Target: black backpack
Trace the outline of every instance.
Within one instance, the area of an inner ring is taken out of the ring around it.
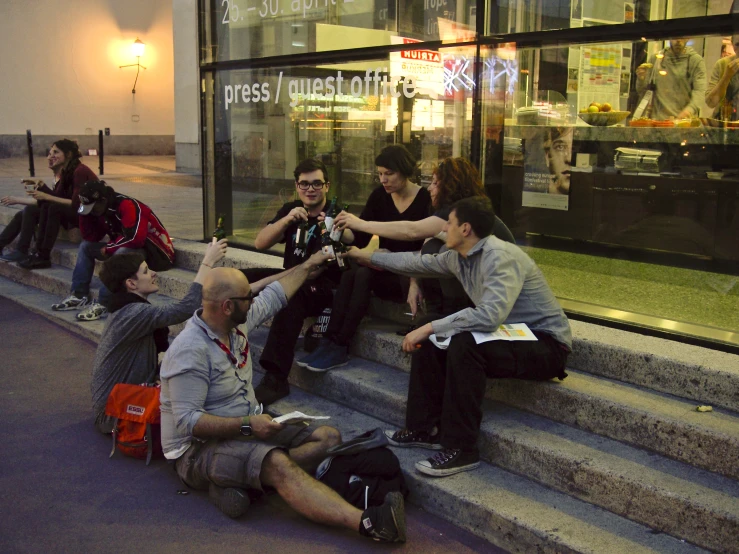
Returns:
[[[358,508],[363,510],[370,506],[378,506],[383,504],[386,495],[390,492],[400,491],[405,498],[409,491],[400,467],[399,460],[391,450],[384,445],[388,444],[383,431],[379,428],[357,437],[353,440],[328,450],[330,456],[319,467],[316,473],[316,478],[336,491],[348,502]]]

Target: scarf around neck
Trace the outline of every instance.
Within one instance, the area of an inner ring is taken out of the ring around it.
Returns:
[[[108,307],[110,312],[113,313],[130,304],[139,303],[145,303],[150,304],[146,299],[136,294],[129,292],[120,292],[112,295]],[[169,334],[169,327],[162,327],[154,330],[153,335],[157,353],[165,352],[168,348],[169,344],[168,340]]]

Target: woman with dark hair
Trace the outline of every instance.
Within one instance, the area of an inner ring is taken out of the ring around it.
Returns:
[[[368,267],[356,266],[344,273],[334,298],[331,315],[325,337],[321,341],[317,349],[298,364],[315,371],[323,371],[346,364],[348,347],[362,318],[368,309],[372,291],[382,298],[399,301],[406,297],[408,286],[408,278]],[[401,145],[392,145],[383,149],[375,159],[375,163],[381,185],[372,192],[361,215],[362,220],[381,222],[391,226],[403,221],[417,221],[426,217],[430,211],[431,199],[426,189],[412,182],[417,172],[417,162],[411,153]],[[424,242],[417,239],[380,237],[379,248],[392,252],[418,251]],[[355,232],[354,246],[365,248],[371,239],[372,233]]]
[[[340,229],[347,229],[396,240],[415,241],[434,238],[441,234],[449,216],[450,208],[456,201],[470,197],[487,197],[477,170],[467,159],[461,157],[445,158],[433,171],[432,180],[428,188],[434,210],[433,215],[417,221],[388,222],[368,221],[347,212],[340,213],[335,220]],[[447,311],[457,306],[459,294],[464,294],[462,287],[455,287],[455,283],[446,283],[441,287],[446,303],[442,310]],[[411,312],[415,316],[424,295],[417,279],[411,279],[407,299]],[[502,240],[515,242],[511,232],[496,215],[493,234]],[[436,239],[425,242],[421,253],[436,253],[445,248],[443,240]],[[439,300],[438,286],[431,285],[433,290],[428,292]],[[438,280],[426,280],[429,284]]]
[[[52,144],[47,157],[49,168],[53,171],[55,184],[52,191],[43,181],[23,180],[33,185],[33,190],[28,191],[26,197],[7,196],[0,199],[0,204],[7,206],[24,203],[25,208],[16,214],[0,235],[0,252],[20,234],[20,238],[15,252],[1,256],[0,259],[18,262],[20,266],[29,269],[50,268],[50,255],[61,225],[66,229],[78,227],[79,188],[84,183],[98,178],[91,169],[79,161],[82,156],[77,142],[69,139],[60,139]],[[37,226],[37,252],[32,256],[28,255],[31,239]]]

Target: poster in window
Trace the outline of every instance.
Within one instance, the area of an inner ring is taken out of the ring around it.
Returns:
[[[569,207],[570,177],[573,136],[574,127],[556,127],[532,126],[525,130],[524,165],[524,181],[522,201],[523,206],[567,211]]]

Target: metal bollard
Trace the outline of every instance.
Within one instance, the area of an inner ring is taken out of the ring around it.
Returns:
[[[26,135],[29,160],[29,171],[31,177],[35,177],[35,169],[33,152],[33,148],[32,135],[31,130],[27,130]]]
[[[98,138],[99,146],[98,144],[99,167],[99,174],[100,176],[104,175],[104,150],[103,135],[103,131],[99,129]]]

